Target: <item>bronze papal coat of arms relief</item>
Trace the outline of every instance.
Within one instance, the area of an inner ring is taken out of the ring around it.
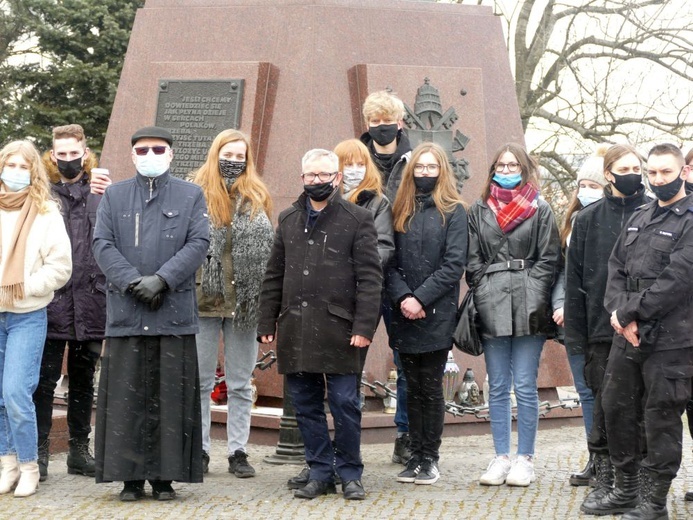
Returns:
[[[447,154],[457,180],[457,188],[460,193],[464,183],[470,176],[469,163],[465,158],[455,157],[454,153],[463,151],[471,139],[456,128],[453,132],[452,127],[459,118],[454,108],[450,107],[443,113],[439,90],[430,84],[430,79],[426,77],[423,85],[418,88],[413,111],[405,102],[405,112],[404,121],[408,128],[407,132],[412,146],[415,147],[423,142],[433,142],[443,147]],[[466,95],[466,91],[462,90],[460,95]]]

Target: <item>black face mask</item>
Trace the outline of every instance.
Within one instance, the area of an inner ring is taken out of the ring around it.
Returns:
[[[397,137],[399,129],[397,123],[391,124],[384,124],[369,127],[368,133],[377,144],[381,146],[385,146],[393,142]]]
[[[625,174],[621,175],[610,172],[615,180],[611,182],[618,191],[625,196],[630,196],[636,193],[640,187],[642,182],[642,176],[639,174]]]
[[[660,201],[667,202],[676,196],[679,192],[684,180],[679,176],[674,180],[666,184],[660,186],[656,186],[650,183],[650,189]]]
[[[60,173],[64,178],[69,179],[73,179],[79,175],[82,171],[82,162],[83,156],[78,158],[68,161],[57,159],[57,166]]]
[[[319,184],[312,184],[304,185],[304,191],[307,196],[314,201],[319,202],[326,200],[332,193],[335,189],[331,181]]]
[[[437,183],[438,177],[414,177],[414,182],[418,193],[423,194],[427,194],[431,193],[434,189]]]
[[[235,161],[220,159],[219,162],[219,168],[221,173],[223,177],[227,178],[233,178],[234,180],[241,174],[245,171],[246,167],[246,162]]]

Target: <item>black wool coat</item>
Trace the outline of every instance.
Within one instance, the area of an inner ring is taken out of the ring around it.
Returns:
[[[382,273],[372,212],[344,200],[335,190],[312,227],[307,227],[306,197],[303,193],[294,204],[280,214],[274,242],[261,292],[258,331],[258,337],[276,334],[278,369],[281,374],[304,372],[315,373],[360,374],[360,349],[350,345],[351,335],[360,335],[372,339],[379,319],[382,282]]]
[[[463,275],[466,262],[468,241],[467,214],[461,203],[443,218],[430,196],[417,197],[417,208],[407,227],[407,232],[395,232],[395,256],[387,268],[386,287],[394,305],[389,333],[391,346],[406,354],[415,354],[447,349],[452,346],[452,335],[456,322],[456,315],[459,299],[460,281]],[[409,295],[416,297],[423,306],[426,318],[411,320],[404,317],[398,304]]]
[[[515,259],[527,261],[527,268],[520,270],[507,270],[487,273],[478,281],[478,276],[488,258],[498,246],[503,233],[492,210],[485,201],[478,200],[469,210],[469,251],[466,277],[468,283],[478,283],[474,296],[474,301],[481,320],[482,337],[491,338],[507,336],[544,335],[551,337],[557,333],[552,317],[551,292],[558,270],[561,251],[557,226],[550,205],[540,198],[536,213],[510,232],[507,239],[490,265]]]

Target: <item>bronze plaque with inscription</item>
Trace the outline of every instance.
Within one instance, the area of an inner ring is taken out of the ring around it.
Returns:
[[[173,174],[180,177],[185,177],[193,170],[201,166],[205,159],[210,145],[215,136],[223,130],[230,128],[238,129],[240,125],[244,83],[243,79],[201,81],[185,80],[160,80],[156,118],[156,125],[168,129],[174,137],[174,159],[170,169]]]

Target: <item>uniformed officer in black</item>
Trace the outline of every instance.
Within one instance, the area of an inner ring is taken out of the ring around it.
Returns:
[[[618,239],[609,261],[609,276],[604,305],[611,314],[611,323],[616,332],[611,348],[603,385],[605,413],[610,457],[615,470],[615,487],[606,496],[582,510],[589,514],[626,513],[623,519],[667,519],[666,495],[681,463],[682,427],[681,416],[691,395],[691,379],[693,375],[693,340],[691,317],[693,313],[693,280],[690,267],[693,263],[693,195],[686,195],[684,182],[690,172],[680,150],[670,143],[654,146],[648,157],[647,175],[650,187],[658,200],[638,208]],[[642,420],[648,454],[642,460],[641,435]]]

